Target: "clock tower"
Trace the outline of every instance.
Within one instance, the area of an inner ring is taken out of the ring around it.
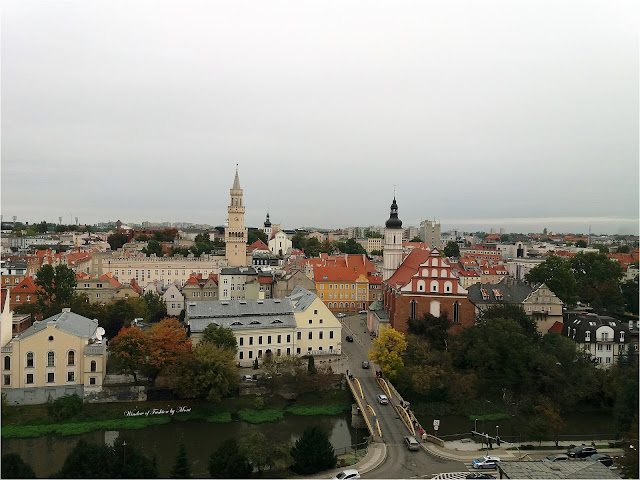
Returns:
[[[228,226],[225,231],[226,257],[228,266],[247,266],[247,261],[246,249],[247,245],[247,230],[244,226],[244,218],[245,208],[242,202],[243,192],[240,186],[238,171],[236,167],[234,183],[230,191],[231,202],[228,208]]]

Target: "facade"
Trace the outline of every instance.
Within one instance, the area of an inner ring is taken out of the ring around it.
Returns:
[[[19,306],[35,304],[38,298],[37,293],[39,289],[36,285],[32,276],[28,276],[17,285],[10,290],[10,306],[11,310],[15,310]]]
[[[258,271],[253,267],[249,266],[242,266],[240,267],[226,267],[221,269],[219,276],[219,292],[218,299],[223,300],[252,299],[259,299]]]
[[[10,289],[17,285],[25,279],[27,275],[27,261],[6,261],[8,262],[3,262],[0,274],[2,281],[2,286]]]
[[[45,403],[48,398],[54,399],[67,393],[77,393],[81,396],[100,391],[106,371],[106,345],[101,339],[97,321],[73,313],[68,309],[63,309],[62,313],[35,323],[20,335],[1,347],[3,381],[2,382],[3,392],[7,394],[9,402],[14,404]]]
[[[441,229],[440,223],[436,223],[435,221],[425,220],[420,223],[419,236],[423,242],[424,242],[431,248],[443,249],[441,237]]]
[[[179,316],[181,312],[184,308],[184,298],[182,294],[176,285],[171,285],[162,296],[162,297],[165,302],[168,316]]]
[[[463,288],[468,289],[472,285],[477,283],[481,283],[481,276],[477,270],[465,270],[461,269],[456,272],[459,282]]]
[[[217,276],[213,275],[203,278],[202,275],[192,275],[182,288],[182,294],[185,302],[210,301],[218,300],[219,290],[218,285]]]
[[[542,258],[516,258],[507,260],[505,267],[509,275],[519,280],[524,280],[526,275],[534,268],[545,260]]]
[[[284,231],[280,230],[274,232],[269,239],[268,245],[270,250],[276,255],[281,257],[290,252],[293,247],[292,242]]]
[[[341,323],[320,299],[313,293],[301,287],[296,287],[289,297],[292,303],[296,322],[296,333],[294,351],[295,355],[341,355]]]
[[[384,308],[389,316],[390,324],[396,331],[407,334],[409,318],[421,318],[426,312],[439,318],[445,311],[452,323],[452,332],[472,326],[475,322],[474,308],[469,300],[467,290],[462,287],[453,273],[450,266],[437,249],[431,250],[413,249],[393,275],[388,279],[382,281],[382,288]]]
[[[572,339],[576,344],[577,348],[582,351],[598,365],[603,368],[608,368],[617,361],[620,356],[625,354],[630,342],[630,331],[625,323],[608,316],[601,316],[591,313],[570,313],[565,320],[562,330],[562,335]]]
[[[113,275],[105,274],[98,278],[81,279],[77,281],[76,290],[76,294],[87,294],[90,303],[108,303],[116,298],[117,291],[123,286]]]
[[[243,191],[240,186],[239,178],[237,168],[233,185],[230,190],[231,202],[228,208],[228,218],[229,224],[225,231],[226,256],[228,266],[243,266],[248,265],[247,256],[247,230],[244,226],[244,220],[245,208],[243,204]]]
[[[281,278],[277,278],[274,288],[274,293],[273,298],[284,298],[290,295],[297,286],[299,286],[315,294],[316,293],[316,285],[314,281],[305,274],[302,270],[297,269],[285,273]]]

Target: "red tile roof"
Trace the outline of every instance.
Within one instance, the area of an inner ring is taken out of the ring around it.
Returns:
[[[271,252],[270,248],[260,239],[259,239],[254,242],[254,243],[247,247],[247,252],[252,252],[256,250],[266,251]]]
[[[562,334],[563,324],[564,323],[557,321],[549,328],[548,332],[551,333],[557,333]]]
[[[418,249],[416,248],[410,252],[393,275],[385,282],[392,286],[399,285],[406,285],[415,274],[421,264],[423,264],[429,257],[431,253],[429,250]]]

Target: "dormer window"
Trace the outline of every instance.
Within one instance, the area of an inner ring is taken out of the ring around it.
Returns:
[[[620,342],[624,342],[625,337],[625,333],[626,332],[622,331],[620,333]]]
[[[590,336],[591,332],[590,331],[586,331],[585,334],[585,341],[589,341],[591,340]]]

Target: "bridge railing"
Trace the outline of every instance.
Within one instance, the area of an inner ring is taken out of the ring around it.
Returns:
[[[349,376],[345,376],[346,380],[349,387],[364,419],[368,430],[371,437],[375,441],[382,441],[381,433],[375,431],[369,418],[368,419],[367,411],[363,402],[362,401],[362,391],[360,387],[356,388],[356,386]]]

